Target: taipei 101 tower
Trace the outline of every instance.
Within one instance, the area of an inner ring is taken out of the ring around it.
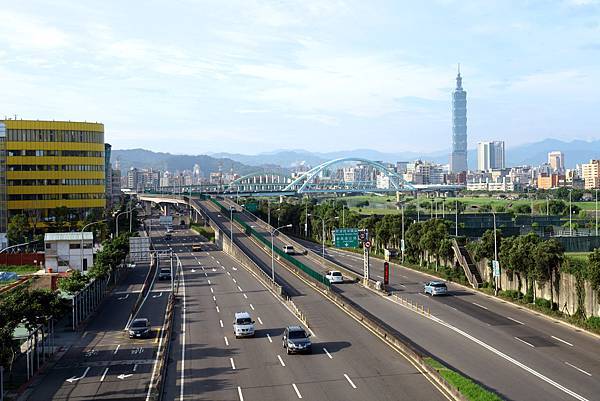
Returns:
[[[460,63],[458,66],[458,74],[456,78],[456,87],[452,94],[452,152],[450,160],[450,171],[454,173],[459,173],[468,170],[467,165],[467,132],[466,99],[467,93],[462,87],[462,78],[460,74]]]

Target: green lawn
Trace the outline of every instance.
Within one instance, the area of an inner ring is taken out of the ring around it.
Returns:
[[[568,258],[570,258],[583,261],[588,261],[588,255],[592,252],[565,252],[565,256]]]
[[[39,270],[40,270],[39,266],[29,265],[2,265],[4,266],[0,266],[0,271],[7,272],[14,272],[18,274],[28,274],[33,273]]]
[[[502,401],[502,398],[496,394],[484,388],[467,377],[445,366],[433,358],[426,357],[425,362],[430,366],[440,373],[443,378],[451,384],[456,387],[458,391],[471,401]]]

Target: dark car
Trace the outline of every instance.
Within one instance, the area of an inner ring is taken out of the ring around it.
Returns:
[[[171,278],[171,269],[169,268],[161,268],[158,276],[159,280],[170,280]]]
[[[129,327],[129,338],[146,338],[150,336],[151,332],[151,327],[148,318],[137,318],[139,319],[134,319],[131,323]]]
[[[309,339],[310,335],[303,328],[299,326],[288,326],[285,330],[282,338],[283,348],[286,348],[287,354],[298,353],[312,353],[312,345]]]

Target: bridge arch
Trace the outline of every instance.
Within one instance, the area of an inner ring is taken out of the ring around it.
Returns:
[[[296,191],[299,193],[310,192],[309,188],[315,177],[324,170],[332,165],[350,162],[360,162],[373,167],[382,174],[388,178],[391,186],[390,190],[397,191],[412,191],[416,190],[414,186],[403,179],[400,175],[393,171],[390,171],[386,166],[381,163],[367,159],[358,157],[346,157],[332,160],[323,163],[309,170],[291,182],[288,186],[284,188],[284,191]]]
[[[249,186],[252,187],[256,187],[266,189],[280,189],[288,185],[292,180],[291,176],[276,172],[257,171],[243,176],[229,183],[227,187],[228,192],[234,192],[238,190],[243,189]],[[259,178],[259,181],[255,179],[253,183],[252,178]],[[260,179],[264,176],[265,180]]]

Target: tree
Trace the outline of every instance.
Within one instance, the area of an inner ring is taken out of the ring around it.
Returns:
[[[600,291],[600,248],[596,248],[593,252],[588,255],[588,277],[592,286],[596,291]]]
[[[535,261],[534,269],[532,273],[532,278],[543,282],[550,281],[551,299],[551,305],[554,306],[553,292],[555,275],[559,272],[559,267],[564,258],[564,250],[562,245],[555,239],[551,239],[546,241],[542,241],[536,244],[533,252],[533,256]]]
[[[494,238],[494,231],[487,229],[484,233],[480,240],[476,242],[476,244],[472,250],[476,261],[482,260],[486,258],[490,260],[494,259],[495,255]],[[496,229],[496,242],[497,249],[499,248],[501,239],[501,229]]]
[[[79,270],[73,270],[69,276],[61,279],[58,284],[60,289],[70,294],[76,293],[83,289],[89,282],[89,278],[81,273]]]
[[[531,232],[526,235],[517,237],[513,242],[508,259],[511,267],[519,278],[524,277],[525,279],[527,289],[529,290],[530,288],[529,284],[532,283],[532,272],[535,262],[533,254],[535,247],[540,240],[538,236]]]
[[[424,231],[423,222],[417,222],[412,224],[411,224],[405,234],[406,243],[405,244],[407,257],[413,261],[418,261],[421,266],[423,259],[423,250],[421,246],[420,239]]]
[[[7,234],[10,244],[17,244],[27,242],[31,237],[31,230],[27,216],[23,214],[17,214],[11,218],[7,228]]]
[[[453,241],[449,238],[444,238],[440,243],[438,253],[440,257],[444,260],[445,264],[447,264],[450,259],[454,257],[454,252],[452,242]]]

